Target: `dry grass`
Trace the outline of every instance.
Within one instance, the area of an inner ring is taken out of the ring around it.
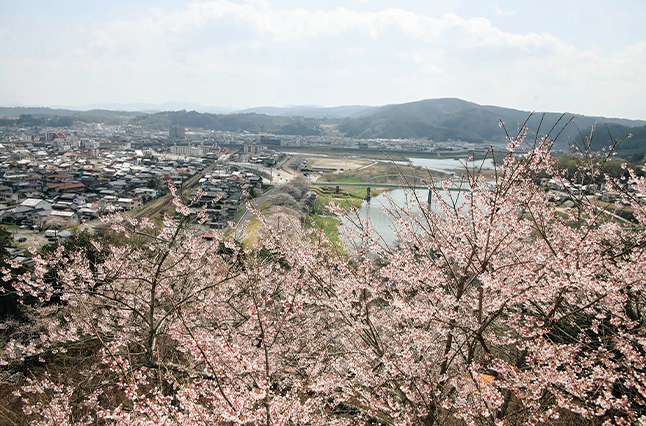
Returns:
[[[315,170],[355,170],[369,165],[373,163],[372,161],[355,159],[320,157],[315,157],[313,158],[308,158],[308,168]]]
[[[419,167],[413,168],[406,165],[401,165],[390,162],[376,162],[367,167],[355,170],[348,170],[341,173],[327,173],[320,177],[318,181],[339,182],[371,182],[371,181],[383,183],[403,183],[402,175],[423,178],[429,178],[429,173],[436,179],[445,175],[438,172],[431,172]]]

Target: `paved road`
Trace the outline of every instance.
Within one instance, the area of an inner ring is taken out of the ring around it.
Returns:
[[[259,164],[245,163],[234,162],[230,162],[230,164],[242,167],[244,168],[256,170],[272,176],[272,183],[277,184],[281,182],[286,182],[292,179],[296,176],[295,174],[285,170],[281,168],[283,163],[274,168],[268,168]]]
[[[272,172],[273,179],[272,184],[273,182],[276,186],[268,191],[260,197],[252,201],[254,207],[258,207],[273,194],[280,189],[280,186],[295,178],[298,174],[289,172],[281,167],[293,158],[289,156],[280,164],[275,168],[271,169],[271,170],[259,165],[253,167],[268,173]],[[244,207],[244,212],[235,225],[235,239],[240,239],[243,233],[253,216],[253,214]],[[244,164],[245,167],[249,167],[249,164]]]
[[[235,229],[234,238],[237,240],[241,238],[244,231],[253,217],[253,213],[244,207],[244,212],[240,218],[235,225]],[[262,204],[266,200],[279,189],[279,186],[275,186],[263,194],[262,196],[252,200],[252,205],[256,208]]]
[[[290,156],[275,168],[269,169],[259,165],[251,165],[248,163],[230,163],[241,165],[245,167],[257,169],[266,173],[271,173],[273,178],[272,183],[274,183],[276,186],[268,191],[260,197],[257,198],[252,201],[254,207],[258,207],[280,188],[283,184],[296,177],[296,173],[292,173],[280,168],[292,158]],[[254,215],[243,206],[243,212],[241,218],[236,222],[234,236],[235,239],[240,239],[243,233],[253,216]]]
[[[13,234],[16,247],[21,248],[27,248],[33,246],[39,249],[43,246],[49,243],[50,241],[46,239],[43,233],[29,229],[9,229],[7,230]],[[18,240],[23,237],[27,239],[25,242],[19,243]]]

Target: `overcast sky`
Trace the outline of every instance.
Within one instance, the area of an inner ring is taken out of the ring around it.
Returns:
[[[505,106],[524,110],[569,112],[590,115],[646,119],[646,2],[642,0],[595,1],[551,0],[524,1],[450,0],[227,0],[190,2],[175,0],[43,0],[0,0],[0,106],[77,105],[96,103],[162,103],[173,101],[232,107],[303,105],[378,105],[453,96],[481,104]]]

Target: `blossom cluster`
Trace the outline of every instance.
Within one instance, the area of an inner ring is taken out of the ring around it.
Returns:
[[[462,191],[442,198],[439,187],[432,206],[411,196],[411,205],[390,207],[399,245],[387,246],[368,221],[332,205],[329,210],[346,217],[349,246],[342,250],[314,228],[293,233],[275,232],[272,222],[260,217],[266,234],[260,243],[247,248],[221,233],[206,241],[197,231],[202,215],[196,218],[177,196],[174,202],[178,214],[164,219],[161,230],[148,221],[112,217],[110,222],[130,243],[109,247],[109,255],[98,264],[90,263],[84,251],[37,256],[34,270],[16,280],[16,290],[55,304],[57,310],[42,337],[28,344],[12,341],[4,348],[4,364],[29,356],[42,356],[90,342],[97,354],[82,370],[83,384],[57,382],[55,377],[32,379],[22,389],[26,412],[36,424],[247,424],[444,424],[448,419],[465,424],[541,424],[567,415],[623,424],[646,422],[646,302],[644,290],[646,269],[645,207],[627,191],[623,199],[636,221],[628,226],[615,221],[602,206],[581,195],[572,209],[557,208],[534,178],[542,172],[563,180],[550,153],[552,139],[545,137],[519,155],[516,151],[526,146],[526,129],[510,141],[507,155],[491,181],[468,169]],[[633,174],[631,184],[646,192],[646,182]]]

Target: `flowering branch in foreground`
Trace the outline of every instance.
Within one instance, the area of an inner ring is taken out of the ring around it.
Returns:
[[[646,422],[646,346],[644,288],[646,265],[645,210],[620,181],[614,188],[632,210],[636,222],[629,227],[615,222],[604,208],[582,195],[572,209],[557,208],[549,199],[553,196],[534,181],[544,174],[566,184],[550,153],[553,141],[546,137],[529,147],[523,131],[509,143],[509,152],[489,182],[478,172],[467,168],[461,192],[445,192],[432,186],[434,205],[419,201],[411,191],[409,204],[390,208],[399,246],[386,246],[368,222],[331,205],[331,211],[347,216],[348,254],[339,252],[325,237],[312,230],[289,234],[273,231],[271,223],[261,217],[266,233],[261,245],[246,249],[219,234],[210,242],[200,238],[195,227],[205,214],[195,215],[176,197],[176,217],[167,217],[158,232],[149,221],[111,217],[112,228],[133,243],[109,247],[109,256],[97,265],[89,262],[82,251],[64,257],[61,249],[49,257],[36,256],[36,268],[15,282],[16,290],[45,300],[58,300],[45,333],[30,344],[12,340],[5,349],[5,362],[62,351],[82,342],[92,342],[97,354],[83,369],[84,384],[56,384],[55,377],[35,378],[24,385],[25,411],[36,424],[276,424],[539,424],[569,415],[621,424]],[[586,152],[580,173],[598,177],[593,155]],[[632,173],[629,188],[646,193],[646,182]]]

